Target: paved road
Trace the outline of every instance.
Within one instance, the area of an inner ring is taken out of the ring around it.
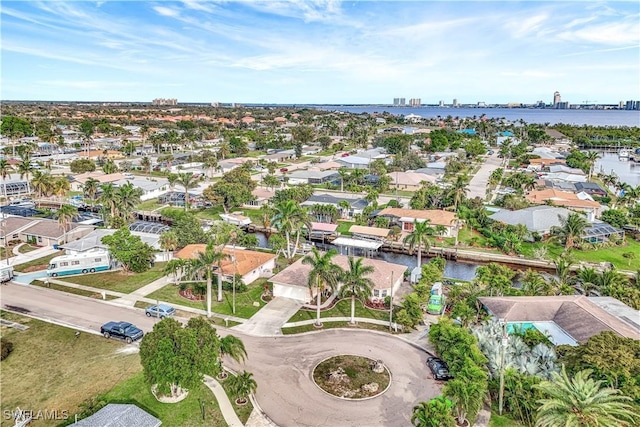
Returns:
[[[439,385],[430,379],[425,365],[426,353],[414,347],[397,337],[369,331],[349,331],[327,330],[311,334],[276,337],[255,337],[232,331],[244,341],[249,357],[245,365],[228,364],[234,369],[251,371],[259,385],[256,399],[268,416],[279,426],[409,426],[412,407],[420,401],[427,400],[439,394]],[[125,320],[135,324],[145,331],[149,331],[154,323],[154,319],[147,318],[141,310],[118,306],[44,288],[30,287],[11,283],[0,287],[0,299],[3,307],[22,311],[37,317],[53,319],[70,326],[98,331],[101,324],[111,320]],[[342,353],[355,354],[383,360],[392,373],[392,384],[385,394],[370,400],[357,402],[345,401],[328,395],[316,387],[311,379],[312,368],[327,357]]]
[[[501,167],[502,161],[497,154],[494,154],[486,157],[484,162],[477,173],[473,177],[468,185],[469,191],[467,195],[470,199],[477,197],[484,199],[486,197],[486,193],[490,176],[493,171]]]

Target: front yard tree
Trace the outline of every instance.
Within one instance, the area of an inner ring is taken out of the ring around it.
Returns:
[[[195,317],[190,319],[185,328],[173,318],[166,318],[154,325],[153,330],[145,335],[140,345],[140,356],[146,381],[154,388],[157,395],[177,397],[199,384],[203,379],[204,375],[216,376],[220,369],[218,362],[220,348],[219,339],[215,330],[203,317]]]
[[[236,398],[236,404],[245,404],[249,395],[257,390],[257,385],[256,381],[252,377],[252,373],[244,371],[229,379],[229,387],[231,392]]]
[[[131,272],[140,273],[148,270],[154,258],[154,250],[149,245],[145,243],[137,236],[132,235],[126,226],[117,231],[112,235],[103,237],[101,242],[108,246],[109,251],[113,257],[121,263],[125,272]]]
[[[222,179],[208,187],[204,190],[203,195],[208,201],[215,205],[222,205],[226,214],[232,209],[250,201],[254,198],[252,192],[256,186],[256,182],[252,180],[251,176],[248,171],[243,168],[237,168],[223,175]]]
[[[207,316],[211,318],[211,300],[213,269],[217,267],[218,275],[218,301],[222,301],[222,273],[221,262],[229,256],[221,251],[223,250],[218,248],[212,243],[208,243],[204,252],[197,252],[197,258],[190,260],[187,266],[187,270],[190,276],[205,277],[207,286]]]
[[[299,205],[295,200],[286,200],[274,205],[274,211],[275,213],[271,220],[271,225],[277,229],[279,233],[283,233],[285,235],[287,247],[283,250],[285,258],[292,259],[295,255],[298,247],[303,226],[310,230],[311,228],[309,217],[305,209]],[[295,237],[295,243],[291,241]]]
[[[421,259],[423,246],[428,254],[430,246],[429,236],[433,234],[433,229],[429,225],[429,219],[422,222],[415,221],[413,231],[404,238],[403,243],[408,244],[411,252],[417,247],[418,251],[417,258],[417,267],[421,267]]]
[[[351,297],[351,324],[355,324],[355,299],[357,298],[364,303],[371,295],[371,290],[374,284],[370,277],[364,277],[374,272],[373,266],[366,266],[362,265],[363,258],[354,259],[351,255],[348,259],[349,270],[345,272],[342,278],[343,285],[340,290],[340,295],[342,298]]]
[[[337,287],[339,279],[344,273],[340,267],[333,263],[332,258],[339,253],[334,248],[324,253],[317,250],[314,246],[311,253],[303,258],[302,263],[312,267],[308,277],[308,284],[310,292],[313,297],[313,290],[315,287],[317,299],[316,301],[317,309],[317,313],[316,326],[321,326],[320,316],[321,294],[324,289],[328,286],[332,291]]]

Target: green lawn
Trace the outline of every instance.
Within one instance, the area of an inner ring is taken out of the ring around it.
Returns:
[[[365,323],[360,323],[356,325],[351,325],[347,322],[324,322],[322,329],[344,328],[353,329],[359,329],[376,330],[380,331],[389,332],[388,326],[384,326],[380,325]],[[305,325],[301,326],[282,328],[282,333],[285,335],[289,335],[313,331],[320,330],[313,325]]]
[[[42,281],[38,280],[35,280],[30,283],[34,286],[45,287],[55,290],[69,293],[98,299],[102,299],[102,295],[99,293],[89,291],[51,283],[47,285]],[[119,298],[111,295],[106,295],[106,300],[111,300]]]
[[[44,257],[33,260],[26,263],[21,264],[14,267],[14,270],[18,272],[29,272],[34,271],[43,270],[47,268],[50,262],[54,257],[62,255],[64,251],[57,251],[57,252],[49,256]]]
[[[158,402],[151,392],[149,386],[144,380],[143,374],[140,372],[126,381],[120,383],[107,393],[98,397],[97,400],[106,403],[131,403],[136,405],[162,421],[163,426],[182,426],[186,427],[197,426],[224,426],[225,422],[213,393],[202,383],[195,388],[190,390],[188,396],[181,402],[170,404]],[[203,421],[201,409],[202,402],[204,402],[205,416]]]
[[[572,250],[571,255],[577,261],[582,261],[594,263],[607,262],[612,262],[617,269],[637,271],[635,270],[640,270],[640,242],[627,238],[627,243],[623,245],[592,250]],[[563,246],[557,243],[539,242],[535,243],[523,243],[521,250],[522,254],[529,258],[534,258],[534,250],[542,246],[546,247],[548,251],[547,259],[551,259],[560,255],[564,250]],[[621,255],[628,252],[635,253],[637,258],[629,260]]]
[[[506,416],[499,416],[496,412],[492,412],[489,424],[489,427],[519,427],[524,426],[517,422]]]
[[[235,398],[232,394],[229,389],[229,383],[228,379],[231,378],[231,373],[226,380],[219,380],[233,406],[236,413],[243,424],[247,424],[246,423],[253,410],[253,404],[249,401],[244,405],[240,406],[235,404]]]
[[[0,396],[0,406],[7,410],[19,407],[24,409],[68,411],[71,418],[79,411],[79,407],[88,397],[105,393],[117,384],[130,378],[141,370],[138,354],[124,353],[118,351],[126,346],[117,340],[107,340],[100,336],[86,333],[75,334],[75,330],[43,322],[11,313],[1,311],[0,316],[5,319],[27,325],[29,329],[22,331],[4,326],[0,327],[0,335],[13,343],[14,349],[7,359],[1,362],[0,388],[2,392]],[[60,421],[39,421],[33,425],[42,426],[59,426]],[[1,417],[0,426],[13,426],[13,421]]]
[[[24,254],[35,250],[39,248],[36,247],[28,244],[23,244],[18,248],[18,252],[22,254]]]
[[[334,317],[351,317],[351,299],[343,299],[337,303],[334,307],[329,310],[321,311],[321,318]],[[355,306],[355,316],[358,317],[368,318],[388,321],[389,317],[389,311],[373,310],[366,307],[359,301],[356,301]],[[290,322],[294,322],[315,319],[317,315],[315,310],[300,310],[287,321]]]
[[[60,279],[72,283],[125,293],[130,293],[164,276],[163,270],[165,263],[157,263],[149,270],[142,273],[132,273],[128,274],[121,271],[115,271],[103,273],[98,273],[66,277]]]
[[[260,298],[264,290],[264,286],[268,279],[261,278],[250,284],[245,292],[241,293],[236,293],[236,311],[235,316],[248,319],[258,311],[266,304],[262,302]],[[206,310],[206,301],[192,301],[182,297],[178,293],[178,287],[170,284],[147,296],[147,298],[154,299],[171,304],[182,305],[200,309]],[[227,315],[234,315],[232,312],[232,292],[228,291],[223,291],[223,302],[216,302],[217,290],[217,285],[214,280],[212,295],[212,312]],[[260,306],[254,307],[253,302],[258,302]]]
[[[356,223],[349,221],[338,221],[338,226],[336,230],[340,235],[344,235],[347,236],[351,235],[351,232],[347,231]]]
[[[164,205],[162,205],[157,202],[157,199],[152,199],[150,200],[144,201],[137,205],[136,209],[146,211],[152,211]]]

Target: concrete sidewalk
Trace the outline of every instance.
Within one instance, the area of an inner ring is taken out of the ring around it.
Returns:
[[[211,377],[205,374],[204,379],[205,385],[212,391],[215,396],[227,426],[232,427],[244,427],[244,426],[238,417],[225,391],[218,381]]]
[[[19,253],[16,248],[14,248],[14,255],[17,251],[18,254],[14,256],[7,259],[1,261],[0,264],[3,266],[15,266],[29,262],[33,260],[45,257],[60,252],[61,255],[62,252],[52,248],[54,247],[46,246],[47,247],[42,247],[32,251],[22,254]]]

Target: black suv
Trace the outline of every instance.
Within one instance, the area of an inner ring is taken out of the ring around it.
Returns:
[[[432,373],[434,378],[437,380],[443,380],[445,381],[451,379],[452,377],[449,372],[447,364],[441,359],[437,357],[429,357],[426,362]]]
[[[124,340],[128,343],[141,339],[143,336],[143,331],[138,328],[130,323],[126,322],[115,322],[111,321],[101,326],[101,333],[104,337],[108,339],[112,337]]]

